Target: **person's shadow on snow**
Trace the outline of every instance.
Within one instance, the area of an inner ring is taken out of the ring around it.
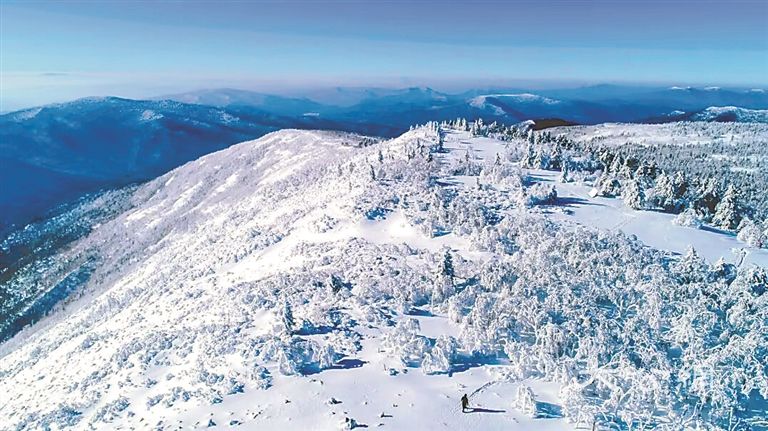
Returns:
[[[473,408],[469,407],[468,409],[467,407],[466,413],[504,413],[507,411],[503,410],[498,410],[482,408]]]

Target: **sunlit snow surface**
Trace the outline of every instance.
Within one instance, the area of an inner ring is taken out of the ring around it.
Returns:
[[[405,367],[382,346],[384,336],[402,319],[418,319],[421,334],[433,340],[441,335],[458,336],[458,327],[439,308],[430,313],[430,305],[400,311],[395,297],[367,298],[354,287],[336,303],[328,303],[324,287],[311,288],[313,280],[327,280],[345,261],[365,283],[396,275],[382,273],[377,258],[407,264],[413,281],[432,274],[445,246],[469,262],[483,264],[494,254],[477,250],[466,237],[451,233],[433,237],[411,222],[402,209],[387,210],[391,196],[372,193],[368,165],[375,174],[376,159],[394,157],[435,137],[422,127],[380,146],[359,148],[360,136],[328,132],[284,130],[207,156],[187,164],[141,187],[134,195],[134,208],[99,227],[67,253],[99,252],[103,265],[65,307],[0,347],[0,428],[59,426],[132,429],[196,429],[215,424],[221,429],[298,430],[339,429],[348,417],[369,428],[410,429],[546,430],[575,428],[563,416],[558,383],[513,378],[504,359],[494,363],[461,363],[449,374],[426,375],[419,367]],[[579,224],[636,235],[645,244],[679,254],[692,244],[707,259],[738,260],[732,250],[746,247],[727,234],[672,225],[670,215],[629,210],[618,199],[590,198],[588,185],[557,183],[558,202],[533,210],[568,226]],[[316,326],[298,334],[317,348],[333,343],[339,354],[334,363],[296,375],[283,375],[279,354],[270,361],[263,345],[280,323],[279,305],[291,296],[304,298],[292,309],[298,323],[306,316]],[[444,153],[435,153],[438,163],[448,164],[469,152],[480,162],[504,151],[505,143],[487,138],[471,138],[467,132],[448,131]],[[517,389],[522,383],[532,387],[540,413],[533,419],[515,407]],[[475,187],[472,177],[449,176],[439,179],[446,189]],[[748,249],[747,260],[768,267],[767,251]],[[536,182],[553,182],[557,174],[538,170],[529,174]],[[459,397],[469,393],[472,413],[461,414]],[[317,322],[335,326],[332,332]]]

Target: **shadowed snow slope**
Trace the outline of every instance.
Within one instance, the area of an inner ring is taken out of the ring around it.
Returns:
[[[741,408],[761,403],[766,388],[754,382],[752,394],[740,379],[727,379],[717,352],[744,365],[728,365],[751,383],[759,372],[746,350],[763,352],[758,318],[739,317],[744,306],[764,310],[764,297],[752,293],[760,270],[737,270],[726,264],[711,268],[694,253],[679,260],[620,233],[579,226],[557,214],[552,188],[511,161],[510,147],[525,144],[478,137],[431,123],[387,142],[345,133],[285,130],[205,156],[182,166],[128,193],[126,209],[33,271],[21,271],[8,283],[18,291],[33,285],[55,290],[68,274],[77,273],[59,303],[43,318],[0,346],[0,424],[9,429],[72,428],[152,428],[335,429],[353,425],[399,429],[572,429],[574,424],[663,425],[675,430],[701,423],[722,423],[725,406],[736,406],[744,421],[760,417]],[[724,310],[724,319],[703,336],[692,314],[710,286],[715,286],[723,301],[749,297],[749,304]],[[719,400],[699,416],[686,414],[690,406],[705,397]],[[681,376],[695,375],[694,370],[714,370],[705,384]],[[473,411],[462,415],[458,398],[468,393]],[[597,214],[578,210],[575,221],[589,223]],[[729,345],[731,333],[745,334],[743,344]],[[567,192],[578,197],[584,190],[574,185]],[[734,322],[745,325],[737,332],[727,328]],[[720,345],[697,351],[706,342]]]

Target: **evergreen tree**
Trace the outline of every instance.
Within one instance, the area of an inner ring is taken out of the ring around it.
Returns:
[[[569,174],[569,171],[568,162],[563,162],[561,166],[561,173],[559,177],[559,182],[563,183],[567,183],[571,181]]]
[[[293,334],[293,329],[295,325],[294,317],[292,311],[289,301],[284,298],[280,315],[281,322],[284,327],[285,331],[289,334]]]
[[[449,249],[445,249],[443,257],[441,264],[439,268],[439,273],[451,279],[451,282],[455,275],[453,263],[452,256]]]
[[[559,145],[555,144],[552,152],[549,157],[547,169],[556,170],[562,169],[561,168],[563,160],[562,150]]]
[[[674,187],[671,179],[665,172],[661,172],[661,174],[657,177],[654,188],[654,204],[668,211],[674,209],[675,205],[675,196]]]
[[[608,172],[604,172],[597,181],[595,187],[598,191],[598,195],[608,197],[613,197],[621,193],[621,184],[612,174]]]
[[[524,168],[531,168],[534,166],[535,154],[533,147],[533,144],[529,143],[526,147],[525,154],[521,162]]]
[[[683,207],[687,207],[688,205],[686,201],[686,194],[688,190],[688,183],[682,171],[678,171],[675,175],[672,182],[673,186],[674,200],[674,209],[677,210]]]
[[[737,228],[741,219],[740,209],[738,204],[736,188],[732,185],[729,185],[722,199],[718,204],[712,221],[719,227],[726,230],[733,230]]]
[[[712,282],[719,280],[722,280],[729,284],[735,279],[737,274],[737,270],[736,265],[726,262],[723,257],[720,257],[716,263],[712,265],[710,269],[709,276],[709,281]]]
[[[652,168],[645,164],[641,164],[634,173],[634,177],[637,181],[640,187],[646,189],[652,187],[653,183]]]
[[[452,257],[449,249],[445,249],[443,257],[440,261],[434,283],[433,292],[431,297],[433,305],[440,304],[444,304],[445,299],[446,299],[453,294],[455,290],[454,283],[454,270]]]
[[[547,161],[546,157],[543,153],[544,151],[543,147],[539,146],[535,152],[534,160],[531,167],[535,169],[541,169],[546,167],[546,163]]]
[[[693,203],[694,208],[702,214],[708,219],[714,214],[718,203],[718,188],[717,181],[711,177],[702,181],[697,188],[695,199]]]
[[[692,246],[689,246],[686,253],[675,266],[675,269],[681,282],[686,283],[703,282],[707,277],[708,271],[709,269],[705,261],[696,251]]]
[[[638,210],[645,208],[645,194],[641,187],[636,180],[630,179],[625,181],[625,185],[622,192],[624,203],[631,208]]]

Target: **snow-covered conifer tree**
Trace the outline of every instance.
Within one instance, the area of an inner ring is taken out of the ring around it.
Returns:
[[[682,171],[678,171],[672,179],[674,195],[675,209],[676,210],[690,206],[686,200],[686,196],[689,189],[689,185],[687,179]]]
[[[535,164],[536,153],[535,153],[533,144],[528,143],[525,150],[525,153],[521,161],[522,166],[526,168],[534,168]]]
[[[600,196],[613,197],[619,195],[621,191],[621,184],[618,179],[615,178],[614,175],[609,172],[604,172],[598,179],[595,185],[595,188]]]
[[[655,185],[653,190],[654,204],[668,211],[673,210],[676,204],[674,186],[672,180],[665,172],[661,172],[656,179]]]
[[[718,204],[712,221],[719,227],[726,230],[733,230],[737,228],[741,219],[740,209],[737,200],[737,193],[735,188],[733,185],[729,185],[722,199]]]
[[[556,170],[560,170],[563,162],[563,154],[560,145],[555,144],[553,149],[550,155],[549,154],[547,169]]]
[[[571,179],[569,175],[569,163],[565,160],[561,165],[561,173],[559,177],[558,176],[558,181],[562,183],[566,183],[571,182]]]
[[[283,299],[282,304],[280,311],[280,321],[286,333],[291,334],[293,333],[295,325],[295,321],[290,303],[287,299]]]
[[[694,208],[698,211],[708,220],[710,219],[715,212],[719,197],[717,181],[711,177],[700,182],[699,186],[695,189],[695,197],[693,202]]]
[[[681,281],[685,283],[699,282],[703,281],[707,278],[708,268],[705,260],[699,256],[695,249],[690,245],[685,255],[679,260],[675,266],[675,268]]]
[[[433,290],[432,299],[433,304],[438,304],[442,302],[454,293],[455,289],[454,284],[454,275],[453,259],[449,249],[445,249],[437,270],[436,273]]]
[[[631,208],[638,210],[645,208],[645,195],[637,181],[633,179],[626,180],[622,192],[622,196],[625,204]]]

